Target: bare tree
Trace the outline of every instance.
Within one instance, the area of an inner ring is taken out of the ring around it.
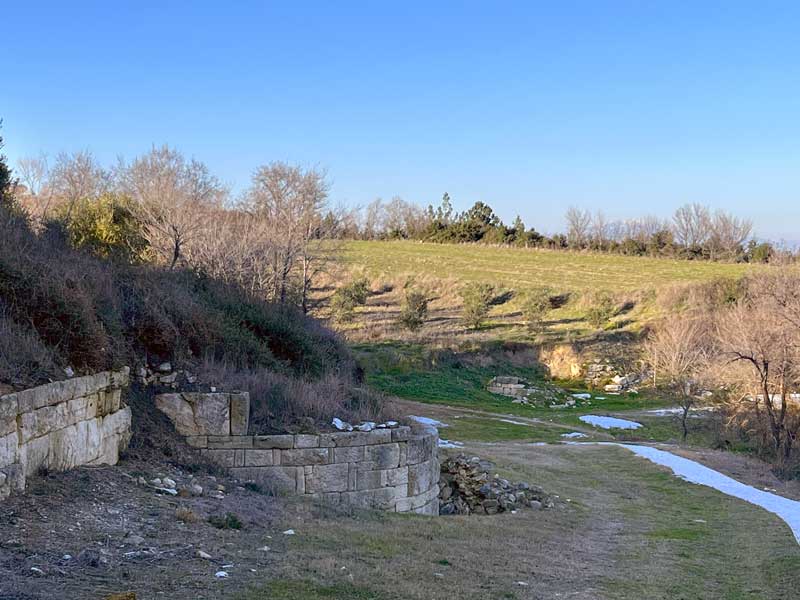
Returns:
[[[714,214],[710,223],[711,228],[708,243],[710,259],[734,259],[742,253],[745,245],[752,232],[752,222],[746,219],[742,219],[718,209]]]
[[[121,161],[117,170],[118,182],[123,191],[134,199],[148,242],[173,269],[182,258],[185,246],[189,244],[207,222],[207,211],[221,205],[226,197],[226,191],[217,178],[212,175],[204,164],[194,159],[187,160],[177,151],[166,146],[154,147],[150,152],[136,159],[128,165]]]
[[[56,200],[66,205],[66,218],[70,218],[74,205],[80,200],[94,198],[99,196],[109,188],[109,174],[99,164],[91,153],[87,150],[70,153],[61,153],[57,155],[53,166],[49,173],[48,186]]]
[[[701,380],[708,369],[712,348],[710,342],[709,320],[706,315],[690,315],[683,314],[669,316],[650,334],[645,347],[649,363],[654,373],[654,383],[668,388],[676,397],[682,410],[681,415],[681,423],[684,442],[688,434],[688,415],[695,402]]]
[[[728,388],[734,392],[738,410],[748,418],[751,412],[762,431],[763,439],[774,454],[779,468],[786,467],[792,454],[800,427],[800,411],[794,398],[800,387],[800,292],[800,277],[787,271],[760,275],[750,280],[745,298],[726,310],[718,319],[717,334],[723,359],[721,378]]]
[[[712,229],[710,212],[706,207],[696,204],[687,204],[677,209],[673,216],[673,234],[677,243],[689,249],[704,248],[710,237]]]
[[[322,221],[324,212],[327,207],[328,185],[325,172],[317,169],[306,169],[280,162],[275,162],[259,168],[253,176],[250,188],[245,192],[244,203],[253,214],[264,220],[273,240],[272,261],[272,299],[284,303],[288,300],[294,271],[299,268],[301,272],[299,289],[300,303],[306,310],[313,270],[312,264],[323,259],[327,254],[323,240]]]
[[[575,207],[570,207],[566,212],[565,217],[567,224],[567,237],[570,247],[581,248],[585,246],[589,238],[589,234],[592,221],[592,214],[587,210],[581,210]]]

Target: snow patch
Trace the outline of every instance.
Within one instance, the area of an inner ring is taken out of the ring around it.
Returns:
[[[578,399],[582,399],[586,400],[591,399],[592,395],[589,393],[574,393],[573,392],[572,397]]]
[[[583,433],[579,432],[571,432],[569,433],[560,434],[562,438],[583,438],[587,437],[587,435]]]
[[[496,420],[501,422],[518,425],[528,426],[532,426],[531,424],[523,422],[507,419],[498,418]]]
[[[463,444],[462,442],[446,440],[444,439],[439,439],[438,444],[438,448],[463,448]]]
[[[448,425],[437,420],[426,417],[412,415],[407,418],[409,418],[419,423],[437,428],[442,427],[447,427]]]
[[[583,422],[605,429],[627,429],[634,430],[643,426],[640,423],[612,417],[593,415],[585,415],[578,418]]]
[[[670,468],[677,476],[689,482],[707,486],[729,495],[751,503],[777,515],[789,525],[798,543],[800,544],[800,502],[796,501],[771,493],[759,490],[753,487],[742,483],[696,462],[653,447],[609,442],[598,442],[602,445],[620,446],[656,464]]]

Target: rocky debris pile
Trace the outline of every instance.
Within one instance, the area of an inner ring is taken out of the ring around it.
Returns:
[[[226,489],[224,485],[217,483],[216,477],[209,475],[203,481],[193,476],[185,476],[181,471],[169,476],[159,473],[153,478],[149,480],[142,476],[137,477],[137,483],[141,486],[152,488],[156,494],[168,496],[176,496],[184,498],[205,496],[210,498],[223,499]]]
[[[162,362],[162,363],[150,365],[140,365],[136,370],[136,378],[139,383],[146,386],[149,385],[165,387],[172,389],[187,389],[192,386],[196,386],[199,378],[188,371],[184,370],[174,370],[171,362]],[[217,392],[215,388],[211,387],[208,391]]]
[[[491,393],[513,398],[512,403],[531,405],[545,405],[562,402],[562,396],[557,388],[544,383],[540,384],[535,384],[521,378],[512,376],[496,376],[489,381],[486,389]]]
[[[399,423],[396,421],[387,421],[384,423],[378,423],[366,421],[358,425],[353,425],[338,418],[334,417],[331,423],[333,427],[340,431],[352,432],[353,431],[369,432],[378,429],[393,429],[399,427]]]
[[[586,365],[586,371],[585,382],[589,387],[597,389],[602,388],[606,393],[637,392],[636,387],[647,377],[646,373],[636,373],[622,374],[617,367],[611,364],[608,360],[602,363],[599,359]]]
[[[474,456],[459,455],[445,460],[441,464],[441,472],[439,485],[440,515],[466,514],[494,514],[526,507],[537,509],[546,509],[555,507],[554,499],[544,492],[542,488],[522,482],[512,483],[496,474],[492,476],[494,465],[490,462]]]

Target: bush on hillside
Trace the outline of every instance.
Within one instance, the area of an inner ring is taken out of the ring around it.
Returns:
[[[421,328],[427,316],[428,306],[428,300],[426,294],[419,290],[408,288],[405,292],[398,319],[401,326],[411,331],[415,331]]]
[[[526,322],[529,329],[537,332],[543,329],[545,317],[552,307],[551,300],[552,292],[546,288],[537,288],[527,293],[523,298],[521,308],[523,317]]]
[[[335,290],[331,300],[331,311],[335,320],[342,323],[354,321],[355,316],[355,307],[365,305],[369,294],[369,283],[366,278],[361,277]]]
[[[475,282],[463,286],[460,292],[463,304],[463,308],[462,321],[469,327],[477,329],[482,325],[489,313],[494,296],[494,289],[492,285],[488,284]]]
[[[617,312],[616,304],[612,296],[606,292],[597,292],[591,300],[591,303],[586,313],[586,319],[594,328],[604,328]]]

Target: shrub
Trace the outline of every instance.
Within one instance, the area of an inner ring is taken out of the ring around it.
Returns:
[[[552,307],[551,300],[551,291],[546,288],[537,288],[528,293],[523,299],[521,308],[523,317],[527,323],[528,328],[533,331],[540,331],[543,327],[545,317]]]
[[[490,284],[480,283],[469,283],[460,289],[460,294],[463,304],[463,310],[462,321],[469,327],[477,329],[482,325],[489,312],[493,298],[494,292],[494,288]]]
[[[208,522],[213,526],[219,529],[227,529],[240,530],[244,525],[236,514],[229,512],[222,516],[209,516]]]
[[[54,354],[48,346],[40,339],[36,333],[4,316],[0,301],[0,382],[4,381],[20,387],[28,387],[52,378],[56,379],[63,375],[57,367]]]
[[[427,296],[422,291],[411,289],[407,289],[402,303],[398,321],[403,327],[412,331],[418,330],[423,324],[427,316],[428,304]]]
[[[601,328],[605,326],[616,313],[616,305],[612,296],[606,292],[598,292],[593,297],[589,308],[586,314],[587,321],[595,328]]]
[[[369,292],[369,283],[366,278],[362,277],[354,280],[348,284],[336,289],[331,299],[331,311],[335,320],[339,322],[351,322],[355,317],[355,307],[365,305]]]

